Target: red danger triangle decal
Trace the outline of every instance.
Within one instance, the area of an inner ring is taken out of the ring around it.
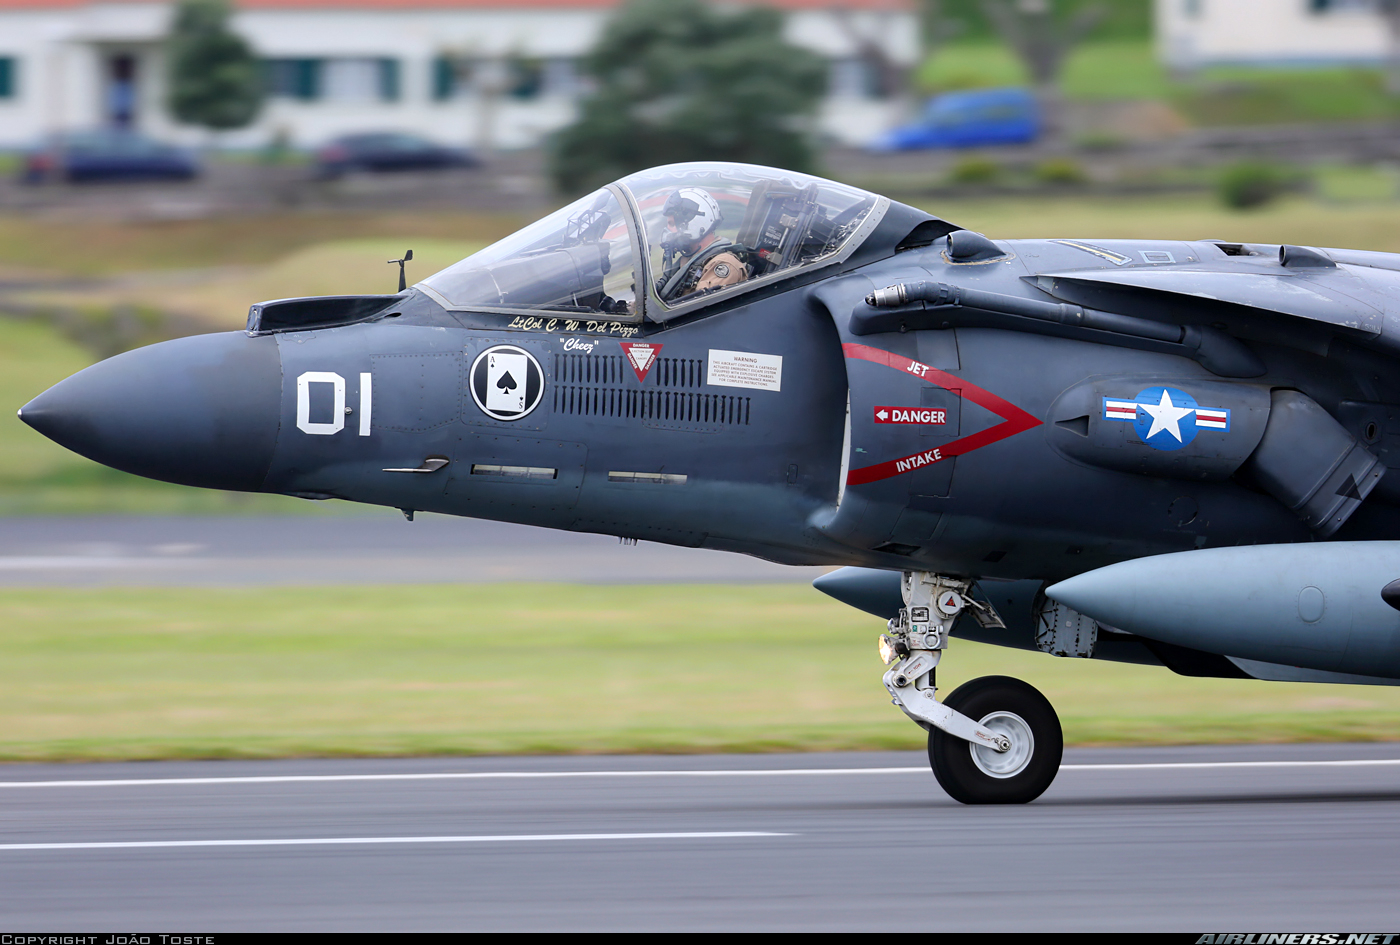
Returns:
[[[629,364],[633,369],[639,382],[643,382],[654,364],[663,344],[620,342],[619,343]]]
[[[961,398],[979,405],[1003,418],[1004,422],[936,448],[885,462],[850,470],[847,479],[847,485],[859,485],[886,479],[947,458],[964,454],[1041,425],[1040,420],[1006,400],[961,378],[957,378],[938,369],[880,349],[847,342],[843,347],[844,357],[866,360],[912,375],[946,389],[960,389]]]

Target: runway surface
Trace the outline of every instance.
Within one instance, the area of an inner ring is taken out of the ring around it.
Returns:
[[[1009,808],[963,808],[942,795],[919,753],[18,765],[0,766],[0,931],[741,930],[948,930],[1395,931],[1400,922],[1395,849],[1400,845],[1400,745],[1311,745],[1072,750],[1052,790],[1034,804]]]
[[[396,510],[374,510],[364,514],[329,517],[45,517],[0,519],[0,586],[204,586],[543,581],[610,583],[809,582],[826,569],[784,566],[738,554],[641,542],[634,546],[620,545],[618,538],[422,513],[410,524]]]

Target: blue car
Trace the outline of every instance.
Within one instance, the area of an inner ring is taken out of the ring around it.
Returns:
[[[351,171],[384,172],[478,166],[480,162],[475,156],[463,150],[444,146],[419,136],[396,132],[345,135],[331,142],[317,152],[316,176],[323,179],[333,179]]]
[[[104,180],[165,179],[188,180],[198,175],[199,169],[193,157],[182,149],[155,141],[130,131],[113,129],[66,133],[53,138],[26,156],[21,173],[22,179],[30,184],[51,180],[84,181]]]
[[[998,88],[949,93],[930,99],[918,122],[888,131],[871,145],[871,151],[893,151],[938,148],[954,148],[1027,143],[1034,140],[1038,133],[1040,124],[1039,108],[1033,95],[1024,88]]]

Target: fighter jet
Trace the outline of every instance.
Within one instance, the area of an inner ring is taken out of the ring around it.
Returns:
[[[889,622],[878,641],[892,702],[927,731],[931,768],[942,788],[964,803],[1027,803],[1049,787],[1061,762],[1062,730],[1052,705],[1028,683],[997,675],[974,680],[939,699],[935,671],[953,637],[1077,658],[1154,664],[1183,675],[1392,685],[1400,678],[1400,477],[1385,474],[1400,457],[1400,255],[1221,240],[993,239],[887,197],[790,171],[727,163],[689,163],[629,175],[397,294],[285,299],[252,304],[245,330],[171,340],[109,358],[61,382],[20,409],[20,419],[67,448],[123,471],[189,486],[351,501],[519,523],[747,554],[791,565],[837,566],[816,587]]]

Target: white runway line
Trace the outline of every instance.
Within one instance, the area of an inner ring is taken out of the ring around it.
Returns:
[[[31,570],[54,570],[171,567],[185,567],[191,563],[189,558],[84,556],[0,556],[0,571]]]
[[[790,833],[743,831],[723,832],[611,833],[588,834],[514,835],[400,837],[253,839],[85,842],[36,843],[0,844],[0,851],[157,848],[341,845],[378,844],[414,844],[602,841],[669,839],[710,839],[796,836]]]
[[[1400,759],[1358,759],[1354,760],[1323,760],[1301,761],[1280,760],[1272,761],[1204,762],[1144,763],[1129,764],[1120,763],[1062,765],[1060,771],[1082,770],[1086,771],[1101,770],[1137,770],[1182,769],[1307,767],[1352,767],[1400,765]]]
[[[451,772],[321,775],[309,775],[33,781],[0,781],[0,788],[99,787],[166,785],[262,784],[272,783],[386,781],[605,778],[656,777],[752,777],[929,774],[928,766],[902,767],[780,769],[644,770],[607,770],[540,772]],[[1060,771],[1117,771],[1180,769],[1303,768],[1400,766],[1400,759],[1356,759],[1352,760],[1304,760],[1079,764],[1062,764]]]
[[[0,788],[118,786],[310,782],[366,781],[461,780],[650,777],[715,777],[803,775],[810,776],[860,774],[904,774],[929,771],[928,767],[891,767],[886,768],[812,769],[621,770],[544,772],[459,772],[341,775],[304,775],[101,780],[34,781],[0,782]]]

